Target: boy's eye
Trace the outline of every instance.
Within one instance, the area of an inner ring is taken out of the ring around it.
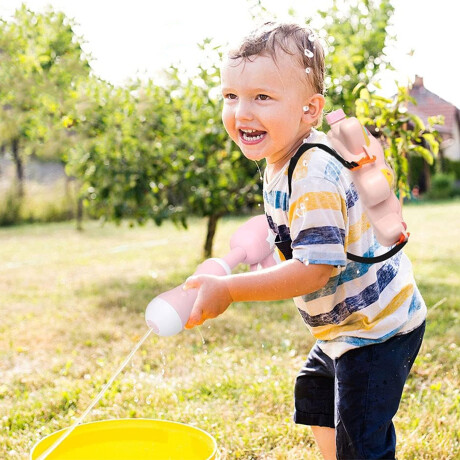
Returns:
[[[264,94],[260,94],[258,95],[257,95],[256,99],[266,101],[264,100],[269,100],[270,98],[270,96]]]
[[[237,96],[235,94],[231,93],[226,93],[225,95],[224,93],[224,98],[226,99],[230,99],[233,100],[237,98]]]

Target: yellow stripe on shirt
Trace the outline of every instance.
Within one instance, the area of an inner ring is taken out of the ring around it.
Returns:
[[[347,244],[351,244],[357,242],[361,237],[370,227],[370,223],[366,213],[363,212],[359,221],[352,225],[350,225],[348,236]]]
[[[323,191],[319,192],[307,192],[290,205],[289,214],[289,220],[290,226],[297,210],[301,210],[302,212],[320,209],[341,210],[346,204],[340,195],[337,193]]]
[[[308,165],[311,158],[312,152],[316,149],[310,149],[301,156],[293,172],[292,181],[294,182],[300,179],[306,178],[308,173]],[[288,170],[289,169],[286,169],[286,174]]]
[[[413,295],[414,289],[414,284],[407,284],[390,302],[371,322],[366,315],[359,312],[352,313],[344,322],[338,325],[327,325],[311,328],[311,331],[315,338],[322,340],[331,340],[337,337],[341,333],[348,331],[370,331],[382,320],[393,313],[409,298]]]

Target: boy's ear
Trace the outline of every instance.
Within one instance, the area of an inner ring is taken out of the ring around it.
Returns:
[[[309,125],[314,126],[317,122],[322,113],[325,103],[325,99],[323,95],[318,93],[311,96],[304,107],[303,116],[303,121]]]

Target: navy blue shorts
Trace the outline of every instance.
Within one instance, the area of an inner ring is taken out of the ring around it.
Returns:
[[[313,347],[304,366],[298,375],[295,386],[295,407],[294,422],[301,424],[336,428],[337,459],[395,459],[396,437],[392,419],[397,412],[405,382],[422,343],[425,327],[424,323],[416,329],[408,333],[395,336],[382,343],[354,349],[333,360],[323,353],[317,345]]]

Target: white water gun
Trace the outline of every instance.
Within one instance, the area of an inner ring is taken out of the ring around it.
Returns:
[[[250,219],[233,234],[230,241],[230,252],[222,258],[209,258],[199,265],[193,275],[208,274],[220,276],[229,275],[235,266],[241,263],[249,264],[252,271],[259,267],[266,268],[277,264],[279,260],[274,253],[274,235],[270,229],[265,214]],[[147,325],[157,334],[161,336],[170,336],[181,332],[187,322],[198,293],[198,289],[192,289],[184,290],[183,284],[156,297],[148,304],[145,314]]]

